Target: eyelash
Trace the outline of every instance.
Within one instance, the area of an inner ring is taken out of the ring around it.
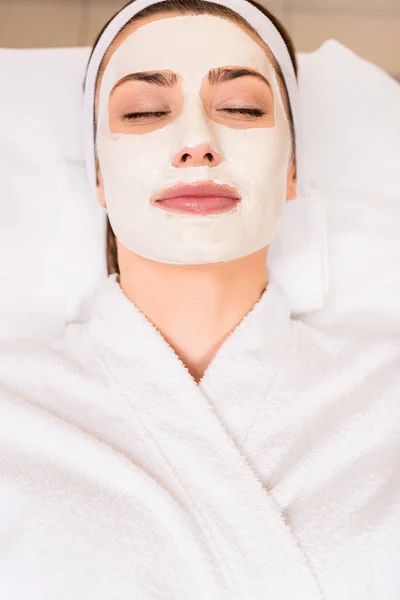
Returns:
[[[124,120],[138,120],[138,119],[147,117],[152,116],[160,117],[166,115],[171,114],[167,111],[159,111],[157,112],[150,112],[132,113],[128,113],[122,116],[123,121]]]
[[[235,114],[245,114],[251,116],[260,117],[265,116],[266,113],[259,109],[243,108],[227,108],[223,109],[218,109],[216,110]]]
[[[259,109],[245,108],[226,108],[224,109],[216,109],[220,112],[226,112],[232,114],[240,114],[247,115],[255,117],[260,117],[265,116],[266,113]],[[128,113],[122,116],[122,120],[137,120],[148,117],[153,116],[158,117],[165,116],[171,113],[167,111],[159,111],[157,112],[150,112],[132,113]]]

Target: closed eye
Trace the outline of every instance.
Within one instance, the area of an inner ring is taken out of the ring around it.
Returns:
[[[136,120],[145,119],[149,117],[155,117],[157,118],[170,114],[170,111],[159,111],[155,112],[134,112],[125,114],[122,116],[122,120]]]
[[[145,112],[135,112],[127,113],[122,116],[122,120],[134,120],[145,119],[149,117],[154,117],[158,118],[170,114],[170,111],[149,111]],[[232,114],[240,114],[247,115],[255,117],[261,117],[266,115],[266,113],[259,109],[247,108],[225,108],[221,109],[216,109],[221,112],[226,112]]]
[[[245,108],[223,108],[221,109],[217,109],[218,111],[223,112],[227,112],[233,114],[240,114],[252,116],[257,117],[261,117],[266,115],[266,113],[259,109]]]

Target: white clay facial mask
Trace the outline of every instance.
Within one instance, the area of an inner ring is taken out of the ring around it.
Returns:
[[[268,245],[276,234],[285,207],[287,179],[291,153],[291,133],[274,69],[262,48],[241,27],[224,19],[207,15],[164,18],[141,26],[126,39],[112,56],[104,73],[100,89],[97,123],[97,151],[109,219],[119,241],[129,250],[144,257],[160,262],[178,264],[200,264],[227,261],[243,257]],[[236,189],[241,199],[232,210],[218,214],[182,214],[166,211],[149,200],[171,185],[213,182]],[[263,98],[258,103],[257,91],[246,92],[244,82],[248,81],[251,90],[253,77],[246,77],[228,82],[209,83],[209,72],[232,67],[251,70],[261,75],[258,85],[265,86]],[[165,72],[176,79],[173,85],[131,81],[122,84],[127,90],[113,108],[113,97],[117,92],[115,85],[131,73]],[[184,149],[199,148],[209,149],[217,159],[195,166],[178,159]],[[145,113],[144,117],[129,124],[128,113]],[[255,115],[262,103],[264,115],[259,119]],[[250,114],[245,114],[245,107],[250,107]]]

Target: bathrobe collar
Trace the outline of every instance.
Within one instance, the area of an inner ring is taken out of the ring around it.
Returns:
[[[103,347],[110,349],[124,361],[129,369],[131,365],[141,365],[143,370],[163,391],[181,389],[194,390],[203,395],[213,407],[239,445],[246,437],[256,417],[258,408],[266,397],[277,373],[284,363],[295,332],[295,325],[292,320],[288,300],[276,283],[270,281],[259,300],[219,348],[199,384],[196,383],[186,367],[160,333],[137,307],[123,294],[115,273],[106,280],[97,298],[90,325],[92,334]]]
[[[199,386],[158,331],[122,292],[115,276],[111,276],[99,294],[89,326],[90,335],[117,398],[129,407],[134,426],[146,436],[146,446],[177,494],[182,494],[184,503],[191,506],[203,530],[208,532],[210,545],[222,569],[233,598],[279,597],[283,600],[291,600],[294,588],[298,591],[298,598],[321,599],[319,586],[297,541],[276,504],[247,460],[223,419],[222,411],[229,413],[229,401],[245,407],[249,399],[256,407],[263,401],[276,371],[284,359],[292,334],[290,314],[286,301],[278,288],[270,283],[260,299],[220,348]],[[251,409],[246,428],[257,414]]]
[[[226,376],[234,378],[236,371],[236,364],[241,364],[245,371],[251,369],[242,361],[250,359],[252,363],[268,353],[272,361],[286,347],[291,331],[290,307],[287,299],[276,283],[270,282],[258,301],[227,338],[217,352],[201,381],[199,387],[211,383],[217,370],[218,374],[222,368],[226,369]],[[152,344],[163,349],[164,356],[170,366],[175,363],[177,369],[186,372],[186,377],[193,380],[185,366],[156,328],[146,317],[123,293],[117,279],[117,274],[112,274],[103,284],[98,292],[90,322],[90,329],[98,339],[127,360],[137,358],[137,352],[143,350],[142,343],[147,347]],[[157,355],[154,360],[162,371]],[[106,321],[107,327],[103,326]]]

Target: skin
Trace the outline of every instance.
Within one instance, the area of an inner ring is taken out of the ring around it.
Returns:
[[[202,265],[170,265],[149,260],[127,250],[117,240],[118,256],[120,271],[119,283],[124,294],[140,309],[159,331],[181,360],[197,384],[221,345],[260,298],[268,283],[267,261],[268,247],[240,259],[226,262]],[[182,97],[178,80],[175,86],[165,87],[142,81],[127,81],[115,88],[110,96],[109,113],[111,131],[115,132],[143,134],[163,126],[178,115],[182,105]],[[230,127],[273,127],[273,101],[271,88],[257,77],[248,75],[229,82],[211,83],[206,77],[203,81],[200,94],[206,112],[210,118]],[[176,168],[185,168],[189,166],[216,165],[223,159],[205,143],[195,147],[183,147],[174,157],[172,163]],[[234,114],[221,110],[229,97],[242,100],[244,104],[267,109],[266,115],[260,118],[239,114]],[[137,21],[114,41],[105,57],[104,68],[112,55],[125,39],[140,27],[152,21],[180,15],[171,13]],[[168,115],[152,116],[138,121],[122,120],[121,115],[128,104],[139,112],[147,111],[160,111],[164,99],[168,99],[168,105],[172,112]],[[294,160],[288,169],[287,200],[296,199],[296,184]],[[106,206],[100,167],[98,170],[98,200],[102,206]],[[271,61],[270,49],[251,32],[245,30],[264,50]],[[96,112],[98,104],[99,80],[96,95]],[[286,111],[287,103],[284,93],[282,95]],[[145,97],[148,108],[142,103]]]

